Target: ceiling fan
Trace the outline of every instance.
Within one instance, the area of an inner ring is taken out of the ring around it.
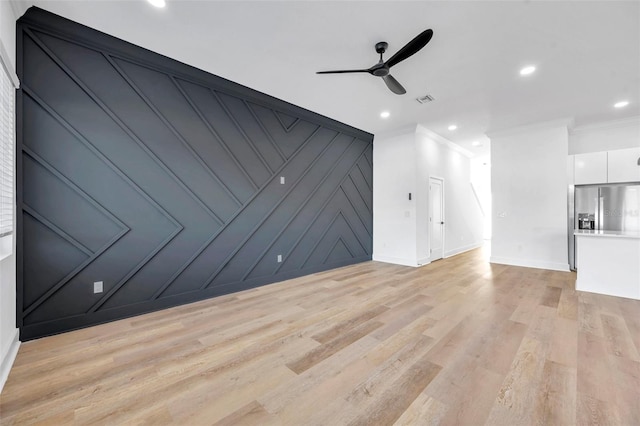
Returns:
[[[432,29],[427,29],[413,39],[386,61],[383,61],[382,57],[388,46],[388,42],[380,42],[375,45],[375,51],[381,55],[378,63],[367,69],[326,71],[320,71],[316,74],[356,73],[368,73],[377,77],[381,77],[389,89],[394,93],[400,95],[405,94],[406,90],[394,77],[390,75],[390,68],[413,55],[423,48],[431,39],[433,35]]]

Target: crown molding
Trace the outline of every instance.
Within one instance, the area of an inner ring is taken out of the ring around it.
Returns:
[[[389,130],[377,133],[374,134],[374,143],[376,138],[381,139],[386,139],[393,138],[406,135],[412,135],[416,133],[416,129],[417,125],[415,124],[411,124]]]
[[[580,126],[570,129],[570,134],[577,134],[597,130],[601,130],[621,128],[636,126],[640,125],[640,116],[633,116],[627,118],[612,120]]]
[[[451,149],[460,153],[468,158],[472,158],[476,156],[471,152],[457,144],[449,140],[427,128],[419,124],[416,127],[416,134],[420,134],[425,136],[437,142],[446,146]]]
[[[450,149],[460,153],[469,158],[476,157],[473,153],[463,148],[457,144],[443,137],[420,124],[412,124],[404,126],[388,131],[374,134],[374,145],[377,139],[390,139],[403,136],[411,136],[422,135],[431,139],[438,143],[446,146]]]
[[[563,118],[560,119],[536,123],[500,130],[488,132],[485,135],[491,139],[495,138],[511,136],[520,133],[551,128],[564,127],[569,128],[573,125],[574,119],[572,118]]]

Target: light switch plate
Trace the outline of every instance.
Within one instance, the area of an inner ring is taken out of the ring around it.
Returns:
[[[280,184],[285,184],[285,178],[286,177],[282,176],[280,178]]]
[[[102,293],[103,291],[103,281],[98,281],[93,283],[93,289],[94,293]]]

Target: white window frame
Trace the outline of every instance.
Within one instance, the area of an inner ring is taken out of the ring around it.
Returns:
[[[5,93],[9,93],[11,98],[10,104],[8,108],[0,104],[0,133],[3,138],[0,142],[0,219],[11,221],[10,229],[0,227],[0,260],[14,254],[14,238],[16,227],[16,181],[15,176],[16,166],[15,162],[16,150],[16,116],[15,112],[16,102],[16,91],[19,87],[19,81],[3,43],[0,40],[0,90],[2,90],[2,97],[0,101],[4,103]],[[6,131],[5,124],[10,122],[10,129]],[[8,135],[9,146],[5,145],[7,141],[3,139]]]

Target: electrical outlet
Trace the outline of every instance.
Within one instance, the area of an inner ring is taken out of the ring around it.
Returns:
[[[282,255],[280,254],[278,255],[277,256],[277,262],[280,263],[282,262]]]
[[[285,184],[285,178],[286,177],[282,176],[280,178],[280,184]]]
[[[103,281],[98,281],[93,283],[93,292],[96,293],[102,293],[103,291]]]

